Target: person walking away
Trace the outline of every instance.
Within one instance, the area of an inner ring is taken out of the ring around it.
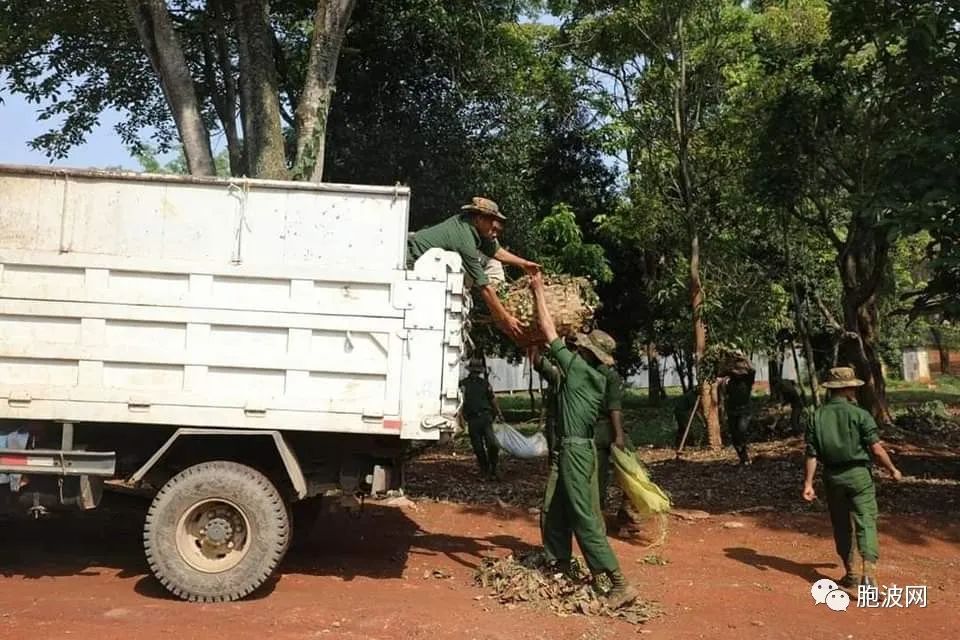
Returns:
[[[836,550],[844,563],[845,573],[838,584],[849,589],[857,584],[853,541],[855,537],[861,560],[860,584],[876,587],[876,571],[879,554],[877,530],[878,507],[871,467],[871,455],[899,482],[903,476],[893,463],[881,443],[876,422],[870,414],[855,404],[855,389],[864,384],[850,367],[838,367],[830,370],[826,381],[821,385],[829,390],[829,399],[807,422],[805,433],[805,473],[802,496],[809,503],[817,497],[813,485],[818,462],[823,465],[823,480]]]
[[[637,591],[627,581],[608,541],[599,503],[596,445],[593,438],[596,421],[604,399],[606,380],[598,370],[590,366],[584,357],[584,353],[604,353],[586,336],[578,336],[576,352],[569,350],[558,335],[546,303],[542,273],[531,277],[531,287],[536,304],[538,324],[547,341],[549,354],[562,374],[556,382],[558,410],[557,438],[551,460],[541,517],[541,530],[546,558],[560,570],[568,570],[572,559],[572,540],[575,536],[593,578],[606,574],[614,587],[606,597],[606,604],[615,610],[637,599]]]
[[[741,467],[751,464],[748,454],[749,429],[751,416],[751,398],[756,372],[750,362],[742,354],[738,354],[730,365],[721,370],[720,375],[726,378],[723,383],[724,406],[728,432],[739,459],[739,463]]]
[[[502,421],[502,415],[491,385],[483,374],[485,370],[482,361],[472,359],[468,368],[469,374],[460,383],[463,390],[463,416],[468,426],[468,432],[472,448],[476,457],[481,476],[493,480],[498,480],[499,445],[493,430],[494,417],[499,417]]]
[[[531,274],[539,272],[540,265],[513,254],[500,246],[498,237],[507,218],[500,212],[498,204],[486,198],[474,197],[470,204],[464,205],[461,213],[450,217],[438,224],[420,230],[408,237],[408,269],[412,268],[417,259],[431,249],[436,248],[459,253],[462,259],[463,268],[473,287],[478,288],[496,323],[507,336],[516,340],[523,334],[519,320],[508,312],[498,298],[495,285],[491,281],[481,258],[481,254],[505,264],[516,266]]]
[[[791,408],[790,429],[790,433],[798,435],[801,431],[801,418],[805,408],[805,403],[798,386],[795,381],[788,379],[783,379],[777,385],[777,390],[782,400],[781,404],[788,404]]]

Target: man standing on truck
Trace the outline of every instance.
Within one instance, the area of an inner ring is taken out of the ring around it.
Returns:
[[[603,374],[591,366],[584,357],[584,353],[596,353],[588,336],[579,336],[573,353],[559,337],[545,300],[543,277],[538,273],[531,278],[531,287],[536,305],[538,323],[548,345],[548,354],[561,372],[561,380],[553,381],[557,386],[557,431],[550,457],[550,469],[541,516],[541,530],[547,559],[561,571],[569,570],[572,554],[572,539],[575,535],[590,571],[596,577],[602,574],[608,575],[613,586],[606,598],[608,607],[615,609],[634,601],[639,594],[626,580],[609,543],[599,503],[596,445],[593,438],[596,421],[604,399],[606,382]]]
[[[482,360],[472,359],[468,367],[469,375],[459,383],[463,389],[463,401],[462,416],[467,423],[470,441],[482,476],[492,480],[499,480],[498,472],[499,446],[493,430],[494,417],[503,418],[492,387],[486,377],[480,374],[485,373],[485,368]]]
[[[459,253],[463,260],[463,269],[475,287],[479,288],[484,301],[501,329],[511,338],[516,339],[522,335],[520,321],[508,312],[501,303],[481,261],[481,253],[502,263],[519,267],[530,274],[538,273],[541,268],[538,264],[515,255],[500,246],[497,238],[502,229],[506,218],[500,211],[496,201],[474,196],[471,203],[461,207],[463,213],[457,214],[436,225],[422,229],[408,237],[408,268],[412,268],[413,264],[430,249],[438,248]]]

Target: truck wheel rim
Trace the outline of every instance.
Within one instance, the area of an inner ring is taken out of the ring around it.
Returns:
[[[235,567],[245,556],[249,548],[251,538],[249,521],[242,509],[234,503],[220,498],[213,498],[199,501],[187,509],[179,520],[176,532],[176,546],[183,560],[196,570],[206,573],[219,573]]]

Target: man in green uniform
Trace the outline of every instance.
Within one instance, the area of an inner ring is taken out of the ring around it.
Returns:
[[[740,354],[730,363],[729,367],[720,371],[720,375],[726,377],[723,384],[726,421],[731,440],[739,458],[739,466],[745,466],[750,464],[747,447],[751,412],[751,397],[756,371],[745,357]]]
[[[471,203],[462,207],[463,213],[455,215],[438,224],[421,230],[411,235],[408,240],[408,270],[428,250],[436,248],[459,253],[463,260],[463,269],[475,287],[479,287],[482,296],[497,323],[508,336],[515,339],[522,335],[519,320],[506,311],[499,299],[485,271],[480,257],[481,253],[502,263],[519,267],[532,274],[539,271],[539,265],[513,254],[500,246],[497,239],[506,218],[500,211],[496,202],[484,198],[474,197]]]
[[[545,300],[542,274],[532,276],[531,286],[536,304],[538,322],[549,346],[548,353],[561,373],[560,379],[552,381],[557,387],[557,424],[543,509],[541,513],[541,527],[544,547],[548,560],[562,569],[568,567],[572,557],[572,538],[574,534],[592,575],[609,575],[613,587],[607,598],[608,607],[618,608],[635,600],[638,594],[626,580],[609,544],[600,508],[597,472],[597,455],[593,432],[605,393],[606,380],[602,374],[588,364],[582,355],[588,352],[598,356],[604,352],[586,336],[577,337],[576,353],[569,350],[559,337]]]
[[[493,423],[496,416],[502,417],[493,389],[486,378],[481,375],[485,370],[482,361],[472,360],[469,365],[469,375],[459,383],[463,389],[463,399],[462,416],[467,423],[471,445],[477,459],[481,475],[492,480],[499,479],[497,467],[499,456],[499,446],[493,430]]]
[[[818,461],[823,464],[823,478],[836,549],[844,564],[845,574],[837,583],[848,589],[857,583],[854,561],[853,535],[854,531],[862,562],[861,584],[875,587],[878,556],[877,518],[878,510],[871,468],[871,452],[896,481],[901,481],[902,474],[894,465],[880,442],[876,423],[870,414],[854,404],[856,388],[864,384],[856,377],[852,368],[839,367],[831,369],[822,386],[830,390],[830,399],[813,414],[806,427],[806,456],[803,498],[809,502],[816,498],[813,483]]]
[[[598,467],[599,489],[601,510],[605,509],[612,467],[611,458],[611,447],[615,445],[621,449],[625,448],[625,437],[622,419],[623,380],[613,367],[616,342],[609,334],[600,330],[594,330],[588,335],[592,344],[584,345],[587,351],[584,355],[590,365],[599,371],[606,379],[606,391],[596,426],[594,437],[598,454]]]
[[[781,404],[789,404],[791,408],[791,416],[790,425],[791,433],[799,433],[801,429],[801,417],[805,409],[805,403],[798,386],[795,381],[788,379],[784,379],[777,383],[775,391],[781,399]]]

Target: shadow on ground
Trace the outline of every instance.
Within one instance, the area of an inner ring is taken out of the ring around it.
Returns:
[[[751,513],[761,525],[771,529],[795,530],[799,525],[793,516],[812,515],[826,527],[816,527],[816,535],[830,536],[825,502],[820,498],[810,504],[800,498],[803,474],[803,447],[799,438],[752,445],[753,465],[740,468],[731,449],[716,453],[699,450],[685,452],[683,459],[677,459],[674,451],[665,449],[640,449],[640,453],[654,481],[670,495],[676,508],[706,511],[711,514]],[[459,503],[467,510],[482,510],[504,519],[536,518],[546,478],[546,460],[523,460],[510,457],[503,458],[504,482],[483,481],[470,450],[435,448],[413,461],[408,473],[408,493],[416,499]],[[882,532],[906,544],[921,545],[931,538],[960,543],[960,530],[953,515],[960,507],[960,455],[952,451],[896,446],[891,455],[908,479],[898,484],[879,473],[875,474],[881,519],[897,517],[898,526],[886,528]],[[621,501],[619,489],[612,488],[608,497],[608,521]],[[824,494],[818,473],[818,495]],[[492,506],[502,507],[497,511],[489,511]]]
[[[310,522],[296,521],[294,542],[274,578],[255,593],[252,598],[265,598],[284,575],[334,576],[349,581],[359,576],[373,578],[400,578],[412,557],[444,556],[470,569],[478,567],[483,558],[510,551],[520,553],[530,550],[530,545],[508,534],[471,537],[432,532],[421,527],[400,508],[367,503],[359,513],[338,512],[317,514]],[[99,576],[105,571],[121,578],[141,578],[134,585],[135,592],[150,598],[173,599],[151,573],[143,555],[141,529],[148,504],[144,501],[107,492],[100,508],[91,512],[57,514],[41,520],[7,519],[0,521],[0,576],[30,580],[62,576]]]

